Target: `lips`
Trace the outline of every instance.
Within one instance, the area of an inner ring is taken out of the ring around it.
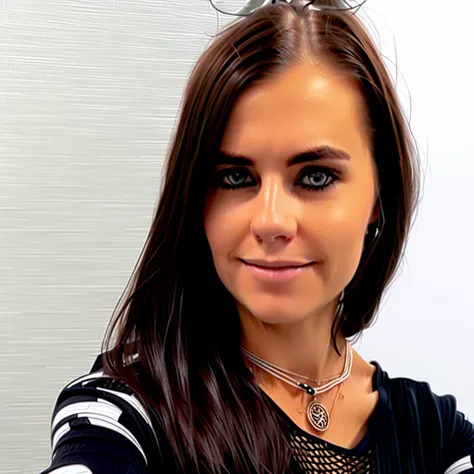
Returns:
[[[313,262],[302,261],[284,260],[273,261],[254,259],[240,259],[246,264],[255,266],[266,269],[276,269],[297,268],[306,266],[312,264]]]
[[[242,259],[241,260],[244,266],[251,275],[257,279],[268,282],[280,282],[289,281],[300,275],[308,269],[314,262],[279,261],[246,260]]]

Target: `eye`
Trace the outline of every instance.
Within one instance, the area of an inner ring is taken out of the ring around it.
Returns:
[[[237,189],[252,186],[255,184],[254,180],[248,170],[244,168],[233,168],[231,169],[225,169],[218,173],[217,179],[217,183],[221,188],[226,189]]]
[[[311,167],[304,169],[300,175],[296,183],[298,185],[305,189],[312,191],[322,191],[333,184],[339,179],[337,175],[333,172],[327,169]]]

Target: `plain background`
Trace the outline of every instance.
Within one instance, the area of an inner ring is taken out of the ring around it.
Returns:
[[[49,464],[49,422],[55,398],[65,383],[88,371],[98,351],[110,315],[126,283],[145,240],[161,182],[161,169],[189,70],[217,29],[216,15],[206,0],[0,0],[0,474],[37,473]],[[366,332],[358,349],[370,360],[378,360],[389,373],[430,381],[436,392],[456,394],[461,410],[474,416],[471,333],[473,326],[473,225],[474,179],[473,132],[474,36],[472,3],[419,0],[369,0],[365,9],[371,29],[392,71],[419,145],[424,171],[424,195],[401,275],[388,292],[376,326]],[[229,20],[220,16],[221,26]]]

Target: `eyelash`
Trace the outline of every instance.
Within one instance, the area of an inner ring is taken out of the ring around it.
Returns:
[[[297,185],[306,190],[314,192],[323,191],[334,184],[339,180],[339,177],[336,173],[325,168],[317,167],[306,167],[301,172],[296,182]],[[231,168],[229,169],[225,169],[219,172],[216,177],[216,184],[221,188],[227,190],[236,190],[254,186],[255,180],[249,183],[234,185],[228,184],[224,182],[225,178],[235,173],[241,173],[245,179],[251,176],[247,168]],[[330,179],[329,183],[321,186],[314,186],[302,183],[301,180],[310,175],[320,173],[321,173],[329,177]]]

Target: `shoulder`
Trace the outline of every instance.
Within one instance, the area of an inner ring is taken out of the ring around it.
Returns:
[[[474,426],[464,414],[458,409],[456,397],[451,394],[438,394],[434,392],[428,382],[415,380],[407,377],[391,377],[375,363],[377,368],[376,373],[376,384],[379,390],[380,396],[388,410],[392,422],[396,427],[399,436],[409,439],[416,439],[420,445],[420,449],[429,453],[428,457],[432,457],[435,452],[447,473],[456,472],[465,472],[461,470],[452,471],[452,467],[462,462],[467,468],[472,468],[471,456],[474,452]]]
[[[104,374],[102,370],[98,370],[81,376],[68,383],[61,391],[57,399],[53,415],[53,420],[59,421],[62,416],[75,410],[85,409],[89,412],[96,412],[99,414],[112,414],[112,410],[116,413],[127,414],[141,424],[152,429],[152,423],[146,409],[131,389],[126,384]],[[85,411],[80,411],[81,415]],[[68,406],[68,410],[64,409]]]
[[[132,464],[148,466],[156,451],[156,438],[151,420],[146,408],[126,384],[104,374],[103,370],[94,366],[91,372],[78,377],[63,387],[58,396],[53,411],[51,425],[51,437],[53,460],[66,464],[70,459],[71,449],[77,454],[79,447],[85,444],[93,445],[104,454],[103,459],[106,459],[106,455],[112,458],[120,456]],[[80,457],[86,465],[91,462],[90,457],[83,452]],[[97,468],[91,472],[102,472]]]
[[[378,388],[385,393],[388,402],[391,407],[399,412],[408,411],[419,421],[424,416],[434,415],[445,422],[454,419],[457,411],[457,402],[455,397],[451,394],[438,394],[433,391],[429,382],[417,380],[406,377],[392,377],[378,366],[376,372]],[[416,413],[413,413],[413,408],[417,409]]]

